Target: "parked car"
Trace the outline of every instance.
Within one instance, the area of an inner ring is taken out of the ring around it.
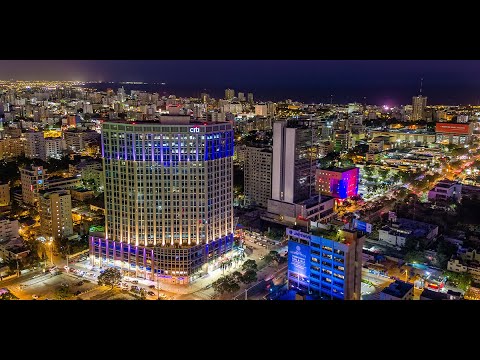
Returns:
[[[32,298],[35,300],[39,299],[39,296],[35,294],[34,295],[33,293]]]
[[[151,296],[155,296],[155,293],[152,291],[148,291],[148,295]]]

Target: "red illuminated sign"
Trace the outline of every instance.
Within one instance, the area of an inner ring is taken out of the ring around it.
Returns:
[[[469,134],[471,133],[469,124],[444,123],[437,123],[436,126],[436,132],[446,133],[463,134]]]

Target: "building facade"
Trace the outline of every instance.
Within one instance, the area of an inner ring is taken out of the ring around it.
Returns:
[[[316,174],[317,181],[316,182],[317,190],[320,194],[325,195],[332,196],[339,199],[345,199],[352,196],[356,196],[358,194],[359,174],[359,168],[355,167],[350,168],[339,168],[317,169]]]
[[[268,200],[271,196],[272,156],[272,152],[270,149],[257,147],[246,147],[244,170],[244,187],[245,203],[248,204],[260,206],[266,208],[268,204]]]
[[[313,139],[312,128],[301,126],[297,126],[294,122],[290,123],[286,121],[276,121],[273,126],[273,151],[272,174],[272,199],[289,203],[293,203],[305,200],[315,195],[314,187],[315,181],[316,161],[311,153],[313,145]]]
[[[90,251],[92,264],[115,266],[134,276],[153,279],[155,274],[162,280],[178,283],[185,283],[193,280],[199,273],[213,268],[220,257],[232,249],[233,241],[233,132],[231,123],[207,123],[191,122],[189,116],[176,116],[163,121],[130,123],[120,122],[105,122],[102,127],[102,149],[105,183],[106,226],[104,236],[92,235],[90,239]]]
[[[45,140],[43,132],[25,132],[24,136],[26,140],[25,145],[25,156],[28,158],[39,158],[46,161]]]
[[[3,219],[5,220],[0,220],[0,242],[2,242],[9,241],[18,237],[19,235],[19,225],[18,220],[9,220]]]
[[[6,184],[0,184],[0,207],[6,206],[10,205],[10,187],[9,183],[4,183]]]
[[[433,189],[429,190],[428,195],[428,199],[432,201],[444,201],[450,199],[459,202],[461,201],[462,193],[462,184],[458,182],[447,180],[442,180],[437,183]]]
[[[226,100],[230,100],[234,98],[235,96],[235,91],[232,89],[226,89],[225,92],[225,98]]]
[[[55,240],[67,237],[73,234],[73,225],[72,212],[71,195],[69,190],[58,189],[40,190],[39,197],[39,211],[42,235],[49,239],[55,239]]]
[[[334,146],[334,150],[337,152],[347,151],[353,147],[353,144],[351,132],[348,130],[336,130],[334,133],[334,139],[335,143]]]
[[[99,134],[95,131],[91,130],[80,131],[80,130],[75,129],[73,130],[68,130],[64,132],[64,136],[65,142],[67,149],[72,151],[79,152],[85,150],[89,144],[95,141],[99,138]]]
[[[46,159],[53,158],[60,159],[63,153],[63,140],[60,138],[48,138],[46,139],[45,140],[45,157]]]
[[[288,248],[288,280],[289,288],[315,295],[325,299],[350,300],[359,300],[361,293],[362,256],[362,248],[365,237],[363,233],[345,229],[339,230],[336,239],[330,239],[287,228],[286,233],[289,239]]]
[[[443,144],[450,144],[461,145],[470,144],[472,141],[473,127],[473,123],[453,123],[449,122],[445,123],[438,122],[435,129],[436,133],[436,142]]]
[[[22,187],[22,200],[25,204],[32,205],[36,204],[38,200],[38,195],[39,191],[45,188],[45,181],[47,177],[47,173],[42,166],[31,166],[31,168],[20,168],[21,181]]]
[[[423,120],[424,119],[424,115],[425,109],[427,102],[427,97],[424,97],[420,95],[421,96],[416,96],[412,98],[412,109],[413,107],[412,114],[412,120],[415,121]]]

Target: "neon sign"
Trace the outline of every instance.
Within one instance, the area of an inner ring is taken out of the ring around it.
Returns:
[[[194,128],[189,128],[189,132],[192,133],[198,133],[200,132],[200,128],[196,127],[192,127]]]

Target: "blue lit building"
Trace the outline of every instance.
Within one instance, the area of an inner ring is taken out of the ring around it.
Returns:
[[[317,191],[323,195],[332,196],[341,200],[358,195],[359,175],[359,168],[355,167],[345,168],[339,168],[331,167],[333,168],[321,169],[317,169],[316,174],[317,182],[316,180]]]
[[[353,230],[342,229],[335,233],[335,240],[287,228],[286,232],[289,239],[288,248],[288,278],[289,288],[301,292],[317,296],[323,299],[360,300],[361,290],[362,250],[364,239],[364,234]]]
[[[105,182],[105,200],[106,218],[105,235],[90,236],[90,251],[92,263],[101,266],[117,266],[129,275],[155,280],[158,275],[162,280],[177,283],[187,283],[214,266],[219,259],[232,248],[234,231],[233,216],[233,126],[227,122],[204,123],[192,121],[189,116],[164,116],[159,122],[128,122],[114,121],[102,123],[102,151]]]

